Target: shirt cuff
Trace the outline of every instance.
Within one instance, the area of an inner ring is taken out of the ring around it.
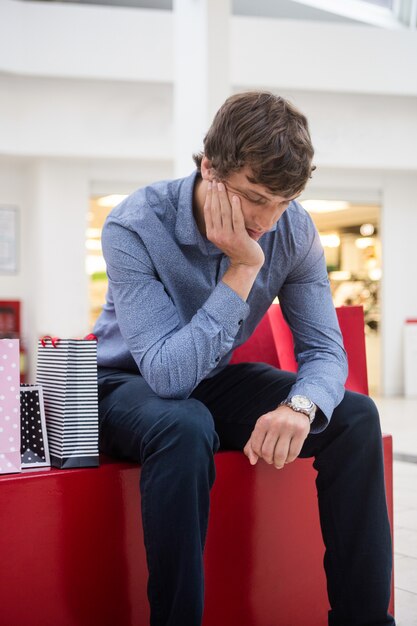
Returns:
[[[221,280],[215,288],[203,306],[202,309],[221,326],[230,337],[235,337],[239,330],[242,323],[248,316],[250,309],[249,305],[232,289]]]
[[[328,425],[335,407],[332,399],[324,392],[322,388],[303,382],[296,382],[288,395],[288,399],[295,395],[303,395],[313,402],[317,407],[316,415],[311,425],[310,433],[314,434],[322,432]]]

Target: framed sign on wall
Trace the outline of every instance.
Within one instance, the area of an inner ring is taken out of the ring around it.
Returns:
[[[17,273],[18,269],[18,207],[0,205],[0,274],[12,274]]]

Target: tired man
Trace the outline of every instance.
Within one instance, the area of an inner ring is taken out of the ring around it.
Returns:
[[[215,479],[214,454],[219,448],[243,451],[250,463],[267,462],[279,469],[299,456],[315,458],[321,524],[326,548],[325,564],[331,608],[328,623],[333,626],[392,626],[395,620],[387,614],[391,575],[391,543],[384,488],[381,434],[377,409],[368,397],[345,391],[346,359],[330,292],[324,256],[317,231],[305,210],[295,201],[311,176],[313,152],[306,118],[285,99],[262,91],[232,95],[219,110],[206,136],[203,153],[195,156],[196,170],[184,179],[160,182],[136,191],[111,212],[103,229],[102,242],[109,281],[107,301],[93,331],[98,336],[100,440],[101,450],[110,455],[139,462],[142,466],[140,486],[144,535],[149,573],[148,591],[152,626],[200,626],[203,612],[203,551],[208,521],[210,490]],[[293,333],[299,370],[296,375],[259,363],[228,364],[233,350],[250,336],[276,296]]]

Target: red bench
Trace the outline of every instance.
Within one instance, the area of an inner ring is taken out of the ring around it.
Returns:
[[[139,466],[103,458],[101,466],[93,469],[49,470],[0,476],[0,623],[5,626],[22,626],[28,622],[37,626],[148,626],[149,614],[146,592],[147,572],[140,517]],[[205,626],[326,626],[328,605],[324,572],[322,564],[324,551],[319,524],[314,470],[310,459],[300,459],[279,471],[263,462],[252,467],[241,452],[221,452],[216,455],[217,478],[212,493],[211,515],[205,552],[206,584]],[[260,348],[263,359],[279,364],[278,354],[271,349],[271,323],[279,312],[272,308],[248,344],[234,355],[236,360],[246,358],[252,341],[252,361]],[[392,523],[392,439],[384,435],[386,488],[390,518]]]

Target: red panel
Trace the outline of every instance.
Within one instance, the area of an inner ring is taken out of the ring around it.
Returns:
[[[267,313],[271,323],[272,332],[281,368],[286,371],[297,372],[298,366],[295,358],[293,337],[289,327],[283,316],[281,308],[279,304],[272,304]]]
[[[20,334],[20,301],[16,301],[0,300],[0,338],[17,338]]]
[[[272,331],[269,316],[265,315],[250,338],[241,346],[234,351],[231,361],[231,363],[250,362],[264,362],[279,368],[280,365]]]
[[[347,389],[361,393],[368,394],[368,389],[363,309],[361,306],[347,306],[335,308],[343,338],[344,344],[347,354],[349,370],[348,377],[345,385]],[[296,372],[298,368],[294,353],[294,345],[291,331],[283,316],[280,305],[276,304],[270,307],[267,314],[270,320],[272,332],[281,368],[289,371]]]
[[[279,471],[264,463],[258,463],[254,468],[242,454],[229,452],[217,454],[218,476],[212,492],[212,513],[207,540],[206,559],[206,602],[204,626],[228,625],[251,626],[324,626],[327,622],[328,604],[324,571],[322,565],[324,550],[320,532],[314,471],[311,460],[301,459]]]
[[[393,443],[392,436],[383,434],[384,460],[384,468],[386,493],[388,512],[391,528],[391,534],[393,545],[393,555],[394,553],[394,514],[393,491]],[[394,566],[393,568],[391,590],[391,598],[389,610],[392,615],[395,615],[395,589]]]
[[[51,470],[0,476],[0,551],[2,562],[0,570],[0,602],[1,624],[5,626],[21,626],[27,623],[45,626],[145,626],[149,621],[149,612],[146,594],[147,577],[141,525],[138,477],[138,466],[111,462],[97,469]]]
[[[345,385],[347,389],[368,395],[368,386],[365,339],[364,328],[364,316],[362,306],[344,306],[336,308],[339,323],[343,338],[345,349],[347,354],[349,370],[348,377]]]

